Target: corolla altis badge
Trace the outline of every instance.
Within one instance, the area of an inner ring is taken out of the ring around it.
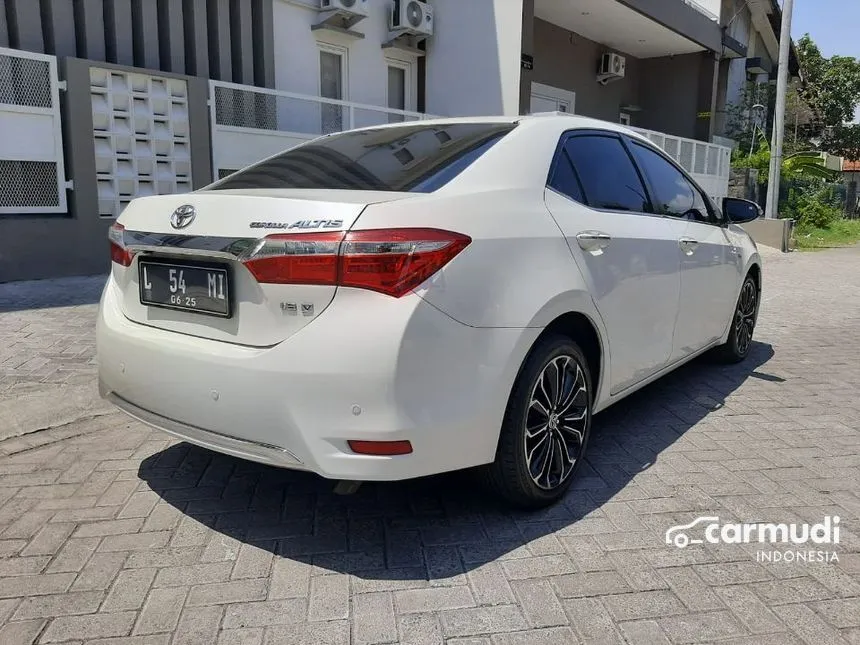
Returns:
[[[171,226],[176,229],[183,229],[190,225],[194,220],[196,216],[196,211],[195,206],[188,204],[178,207],[172,214],[170,220]]]
[[[302,220],[291,223],[281,222],[251,222],[250,228],[275,229],[306,229],[329,228],[341,228],[343,225],[343,220]]]

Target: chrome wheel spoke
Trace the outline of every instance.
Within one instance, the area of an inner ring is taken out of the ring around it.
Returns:
[[[548,419],[550,415],[549,409],[542,403],[533,397],[530,403],[530,409],[536,411],[543,416]]]
[[[590,398],[584,373],[579,363],[570,356],[558,356],[547,363],[535,382],[526,416],[524,432],[524,445],[528,471],[536,485],[545,490],[552,490],[565,483],[571,475],[581,452],[589,417]]]
[[[735,315],[735,333],[737,341],[737,351],[741,354],[745,354],[749,348],[754,330],[757,301],[757,293],[755,285],[750,281],[746,281],[743,287],[741,295]]]
[[[536,452],[543,447],[543,452],[546,452],[547,448],[547,441],[551,435],[547,432],[544,432],[540,437],[527,454],[527,459],[530,464],[533,462]]]
[[[535,438],[544,433],[548,430],[548,423],[545,423],[534,426],[526,426],[526,437],[529,439]]]
[[[555,454],[555,442],[551,440],[547,442],[547,447],[543,454],[543,459],[538,472],[538,477],[537,479],[539,486],[541,481],[545,482],[545,486],[549,487],[549,480],[550,472]]]
[[[565,414],[579,399],[581,395],[586,393],[586,388],[584,374],[577,364],[575,377],[568,393],[559,404],[557,411],[559,415]]]

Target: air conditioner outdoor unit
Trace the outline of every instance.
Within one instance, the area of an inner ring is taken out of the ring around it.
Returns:
[[[390,31],[399,34],[408,34],[420,36],[432,36],[434,26],[433,7],[426,2],[419,0],[394,0],[389,23]]]
[[[328,12],[335,11],[345,16],[368,17],[368,0],[321,0],[320,9]]]
[[[626,71],[626,58],[616,53],[604,53],[601,59],[600,67],[598,75],[598,82],[605,85],[611,81],[624,79]]]

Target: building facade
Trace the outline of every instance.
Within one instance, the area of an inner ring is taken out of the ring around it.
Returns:
[[[551,0],[523,0],[523,52],[527,67],[522,74],[520,108],[522,112],[543,110],[554,106],[581,114],[683,137],[709,140],[712,130],[710,115],[714,106],[717,66],[722,47],[722,35],[719,20],[720,7],[712,0],[570,0],[562,3]],[[614,55],[622,61],[624,72],[599,81],[600,66],[605,57]]]
[[[768,87],[776,82],[782,14],[777,0],[722,0],[721,11],[721,22],[723,26],[723,54],[720,62],[717,101],[717,110],[715,116],[715,134],[722,136],[731,136],[735,131],[756,125],[768,131],[772,123],[772,107],[768,98],[772,94]],[[799,63],[793,45],[790,52],[789,69],[790,78],[798,77]],[[760,102],[764,109],[751,110],[752,106]]]
[[[507,115],[558,109],[639,127],[694,175],[717,198],[728,190],[728,149],[711,144],[721,84],[733,69],[722,62],[721,0],[177,0],[0,0],[0,239],[0,282],[107,271],[106,230],[134,197],[195,190],[250,163],[317,136],[344,129],[438,116]],[[623,61],[624,73],[599,74],[607,61]]]

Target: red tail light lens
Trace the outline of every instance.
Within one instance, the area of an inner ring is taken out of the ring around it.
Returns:
[[[260,283],[336,285],[374,290],[395,297],[400,297],[418,286],[438,271],[472,242],[470,237],[461,234],[437,229],[409,228],[325,233],[278,234],[264,238],[243,262]]]
[[[456,233],[434,229],[391,229],[350,232],[346,235],[341,248],[340,285],[375,290],[399,298],[418,286],[442,268],[472,241],[469,237]]]
[[[110,253],[112,262],[116,263],[127,268],[133,262],[134,253],[126,248],[124,240],[124,226],[115,222],[110,228],[108,234],[110,245]]]
[[[338,264],[338,252],[343,236],[343,231],[329,233],[277,234],[264,238],[244,263],[259,282],[270,284],[303,284],[332,285],[336,284]]]

